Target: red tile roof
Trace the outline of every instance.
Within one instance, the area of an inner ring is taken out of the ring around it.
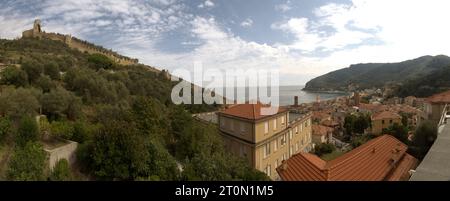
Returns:
[[[442,93],[441,93],[433,95],[427,98],[426,101],[432,103],[450,103],[450,90]]]
[[[385,180],[394,181],[407,179],[409,175],[408,171],[417,167],[417,159],[406,153],[407,146],[396,139],[396,138],[389,135],[383,135],[366,143],[347,153],[331,161],[326,162],[314,155],[307,153],[300,153],[295,155],[283,163],[277,170],[282,180],[287,181],[381,181]]]
[[[388,111],[383,111],[378,113],[377,113],[372,116],[372,120],[391,119],[401,119],[402,117],[398,114],[394,112]]]
[[[320,125],[313,124],[312,127],[312,134],[315,135],[323,136],[328,134],[329,133],[333,131],[333,129],[329,127]]]
[[[285,108],[281,107],[275,108],[277,107],[270,107],[269,105],[265,105],[259,102],[255,104],[248,103],[244,104],[240,104],[232,106],[226,110],[219,112],[223,114],[232,116],[246,119],[251,120],[258,120],[264,118],[269,116],[267,115],[263,115],[261,112],[262,108],[272,109],[277,112],[276,114],[282,113],[287,111]]]

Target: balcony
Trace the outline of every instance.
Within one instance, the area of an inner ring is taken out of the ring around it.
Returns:
[[[450,106],[446,106],[442,114],[442,117],[438,125],[438,134],[437,138],[422,162],[417,168],[411,177],[410,181],[450,181]]]

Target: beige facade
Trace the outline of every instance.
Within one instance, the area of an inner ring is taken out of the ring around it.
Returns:
[[[434,103],[426,102],[424,103],[425,109],[426,118],[429,120],[430,120],[436,124],[440,121],[445,105],[445,103]]]
[[[401,119],[402,118],[383,118],[385,119],[380,119],[372,120],[372,134],[378,135],[382,134],[383,130],[388,128],[396,123],[398,124],[402,124]]]
[[[221,113],[219,113],[219,127],[223,136],[226,148],[233,153],[242,157],[246,158],[253,167],[265,173],[273,180],[280,180],[275,168],[282,164],[282,160],[286,160],[294,154],[301,152],[309,152],[311,148],[312,135],[311,124],[311,115],[305,115],[295,120],[289,120],[289,111],[284,112],[257,120],[249,120]]]

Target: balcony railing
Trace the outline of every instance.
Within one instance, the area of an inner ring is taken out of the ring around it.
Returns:
[[[449,115],[450,109],[450,107],[447,103],[444,108],[442,113],[441,118],[438,124],[438,134],[440,134],[447,123],[449,118],[450,118],[450,113]]]

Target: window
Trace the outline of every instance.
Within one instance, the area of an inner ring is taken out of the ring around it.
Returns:
[[[278,147],[278,141],[276,138],[274,141],[274,152],[277,151]]]
[[[275,131],[277,128],[277,119],[274,119],[273,122],[273,130]]]
[[[292,138],[292,131],[289,131],[289,140],[293,139]]]
[[[266,122],[264,124],[264,133],[267,134],[269,129],[269,124],[270,123]]]
[[[284,127],[285,123],[285,117],[283,115],[281,118],[281,123]]]
[[[281,144],[283,147],[286,143],[286,134],[284,134],[281,138]]]
[[[271,165],[267,165],[266,169],[265,173],[266,171],[266,173],[270,178],[271,174]]]
[[[275,168],[279,167],[278,166],[278,158],[275,162]]]
[[[290,153],[289,151],[290,157],[293,153],[293,145],[291,145],[290,148]]]
[[[245,124],[245,123],[241,122],[240,125],[240,130],[243,135],[246,131]]]
[[[298,126],[294,128],[295,134],[298,134]]]
[[[390,120],[390,124],[394,123],[393,122],[393,120]]]
[[[298,141],[295,145],[296,147],[295,148],[295,152],[298,152],[299,145]]]
[[[303,127],[301,123],[299,126],[300,130],[301,133],[303,131]]]
[[[270,143],[267,143],[264,147],[264,158],[267,158],[270,154]]]
[[[385,120],[382,120],[382,124],[385,124]]]
[[[288,158],[287,159],[287,154],[285,152],[283,155],[283,160],[287,160]]]

